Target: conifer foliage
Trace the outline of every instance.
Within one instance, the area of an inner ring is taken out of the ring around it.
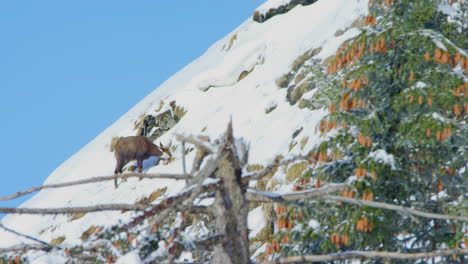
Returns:
[[[346,42],[339,49],[325,70],[342,84],[336,88],[336,96],[329,107],[330,113],[319,126],[324,138],[312,157],[318,159],[318,163],[311,166],[303,177],[315,179],[315,183],[328,182],[349,182],[353,187],[343,192],[342,196],[406,206],[429,212],[453,215],[466,215],[467,160],[468,132],[467,122],[468,102],[468,58],[467,54],[468,36],[463,18],[467,8],[463,1],[417,0],[369,0],[369,14],[365,19],[365,26],[360,35]],[[409,252],[418,252],[467,246],[466,224],[451,221],[417,218],[391,211],[360,206],[319,202],[307,202],[305,206],[290,208],[291,213],[300,208],[301,218],[293,221],[302,228],[284,229],[277,234],[279,240],[288,235],[288,243],[282,246],[282,254],[292,255],[328,253],[346,250],[377,250]],[[441,11],[443,7],[452,8],[461,14],[460,22]],[[462,263],[464,256],[453,256],[444,258],[443,263]],[[384,263],[379,258],[365,263]]]

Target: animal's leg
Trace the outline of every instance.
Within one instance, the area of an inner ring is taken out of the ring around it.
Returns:
[[[139,173],[142,173],[142,169],[143,165],[142,167],[143,159],[141,158],[137,158],[137,162],[138,170]],[[139,177],[140,182],[142,179],[142,177]]]
[[[122,159],[118,158],[117,159],[116,167],[114,173],[115,175],[120,174],[122,173],[122,169],[124,164]],[[117,178],[115,178],[114,181],[114,187],[116,190],[118,186],[117,183]]]

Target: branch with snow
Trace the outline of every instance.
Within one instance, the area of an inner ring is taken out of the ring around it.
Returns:
[[[278,264],[295,263],[316,262],[320,262],[342,260],[361,258],[374,258],[397,259],[403,260],[406,259],[420,259],[436,257],[456,255],[464,255],[468,254],[468,249],[462,249],[456,248],[458,249],[435,250],[437,251],[414,253],[388,252],[380,251],[350,251],[330,254],[318,255],[313,255],[295,256],[282,258],[275,260],[271,261],[261,262],[261,264]]]
[[[425,218],[435,219],[448,220],[468,222],[468,217],[464,216],[457,216],[441,214],[429,213],[421,211],[407,207],[395,205],[387,203],[371,201],[351,198],[338,196],[327,195],[319,198],[320,199],[330,201],[338,202],[342,202],[352,204],[371,207],[396,211],[409,215],[413,215]]]
[[[285,193],[281,194],[272,192],[268,192],[255,190],[248,190],[246,195],[247,199],[251,202],[275,202],[292,201],[296,201],[306,199],[319,199],[328,194],[334,192],[342,191],[350,187],[350,185],[345,183],[340,184],[330,184],[326,186],[320,188],[294,192]]]
[[[48,251],[53,248],[48,245],[40,244],[25,244],[23,245],[18,245],[6,248],[0,248],[0,254],[2,254],[10,252],[20,251],[35,250],[39,250]]]
[[[132,211],[144,211],[150,209],[154,207],[154,205],[140,204],[98,204],[100,205],[77,207],[51,208],[18,208],[0,207],[0,213],[19,214],[60,214],[81,213],[85,213],[105,211],[119,211],[123,210]]]
[[[458,216],[430,213],[406,207],[387,203],[364,200],[339,196],[329,195],[329,193],[340,191],[343,191],[351,185],[343,183],[344,184],[331,184],[321,188],[296,192],[284,193],[280,194],[272,192],[267,192],[255,190],[248,190],[246,197],[251,202],[292,202],[307,199],[316,199],[328,201],[348,203],[357,205],[390,210],[397,211],[407,215],[412,215],[425,218],[458,221],[468,222],[468,217],[464,216]]]
[[[169,179],[190,179],[192,176],[189,174],[154,174],[132,173],[122,174],[118,175],[108,176],[95,177],[76,181],[53,184],[39,186],[27,189],[8,196],[0,197],[0,201],[9,200],[25,195],[45,189],[49,189],[66,187],[84,184],[94,183],[99,182],[112,180],[117,179],[123,179],[139,177],[138,178],[158,179],[162,178]]]

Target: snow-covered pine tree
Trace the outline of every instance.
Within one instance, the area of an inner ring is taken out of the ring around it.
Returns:
[[[416,208],[428,212],[452,215],[466,215],[467,164],[468,128],[466,123],[468,108],[468,58],[467,54],[468,38],[466,19],[467,7],[465,1],[417,0],[369,0],[370,11],[361,34],[343,44],[328,65],[327,73],[340,80],[341,86],[335,88],[336,97],[331,98],[330,113],[322,122],[320,126],[324,139],[312,156],[320,161],[304,173],[304,179],[313,178],[318,185],[322,182],[350,182],[353,187],[343,192],[343,196],[376,201]],[[423,218],[402,214],[394,211],[360,206],[312,201],[282,212],[280,217],[296,222],[296,228],[279,228],[274,241],[281,241],[281,255],[323,254],[348,250],[366,250],[412,252],[424,252],[447,248],[456,248],[467,242],[466,225],[461,222]],[[438,259],[442,263],[462,263],[466,256],[452,256]],[[364,263],[385,263],[383,259],[372,259]],[[413,259],[391,263],[414,263]],[[417,263],[432,263],[432,258]]]

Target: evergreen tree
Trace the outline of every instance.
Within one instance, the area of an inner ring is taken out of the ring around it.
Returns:
[[[327,73],[340,80],[341,86],[335,88],[336,98],[331,98],[330,113],[319,126],[324,138],[313,156],[319,161],[302,176],[306,179],[312,177],[318,185],[322,182],[350,182],[353,187],[343,192],[343,196],[388,203],[409,207],[428,212],[452,215],[467,215],[467,202],[464,196],[467,189],[467,157],[468,67],[468,57],[466,51],[468,40],[465,21],[466,7],[463,1],[450,4],[446,1],[426,0],[376,0],[369,3],[370,14],[365,20],[366,26],[360,35],[344,43],[338,50],[328,66]],[[343,204],[335,205],[329,203],[313,201],[292,209],[282,215],[289,216],[299,210],[304,217],[293,220],[302,227],[289,232],[277,232],[278,241],[288,234],[290,239],[289,246],[282,246],[282,255],[294,255],[328,253],[344,250],[368,250],[412,252],[423,252],[446,248],[456,248],[467,242],[466,225],[459,222],[415,217],[388,210]],[[451,19],[440,9],[453,7],[461,14],[460,21]],[[443,258],[443,263],[461,263],[465,256]],[[376,259],[366,263],[384,263],[384,260]],[[417,263],[432,263],[430,259]],[[395,263],[410,263],[414,261],[400,261]]]

